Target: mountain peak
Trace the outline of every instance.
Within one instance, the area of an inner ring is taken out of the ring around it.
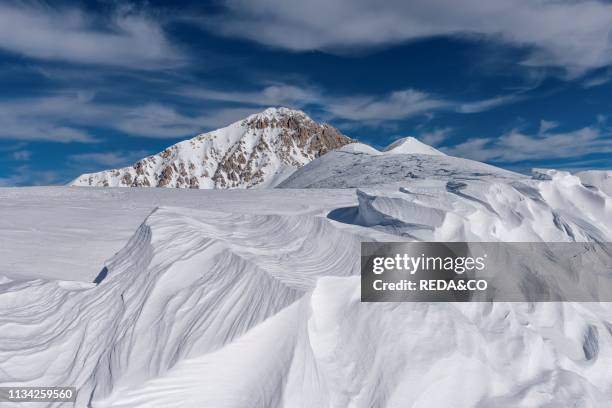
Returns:
[[[409,136],[397,140],[383,150],[387,154],[417,154],[440,155],[445,155],[445,154],[429,145],[426,144],[413,137]]]
[[[70,184],[78,186],[139,187],[212,188],[246,188],[275,186],[295,170],[324,154],[354,141],[329,125],[316,123],[302,111],[279,107],[267,109],[228,126],[173,145],[158,154],[140,160],[130,167],[82,175]]]
[[[269,107],[264,110],[258,113],[248,116],[247,120],[254,118],[275,118],[291,116],[295,116],[310,119],[306,113],[300,110],[287,108],[288,107]]]
[[[269,127],[274,128],[296,128],[305,125],[310,126],[314,125],[319,126],[328,126],[318,124],[305,113],[303,111],[291,109],[284,107],[270,107],[258,113],[253,114],[247,117],[242,123],[246,123],[249,127],[261,129]]]

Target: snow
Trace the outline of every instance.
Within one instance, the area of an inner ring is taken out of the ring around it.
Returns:
[[[357,202],[354,192],[339,190],[321,190],[315,197],[308,191],[289,190],[285,191],[269,190],[185,190],[136,188],[30,187],[26,188],[0,188],[0,260],[0,275],[33,278],[40,277],[91,282],[100,271],[105,261],[122,248],[129,238],[143,221],[155,208],[163,206],[179,206],[185,208],[223,210],[230,212],[274,214],[322,214],[339,205],[353,205]]]
[[[413,137],[405,137],[397,140],[387,147],[382,152],[366,144],[357,142],[346,145],[336,150],[338,151],[350,153],[362,153],[372,155],[381,155],[410,154],[420,154],[444,156],[446,155],[438,150],[424,143]]]
[[[451,178],[459,180],[470,180],[478,178],[519,179],[525,176],[482,163],[454,157],[417,154],[387,154],[375,155],[341,149],[329,153],[299,169],[277,186],[281,188],[352,188],[402,182],[408,179],[430,179],[435,178],[445,180]]]
[[[612,303],[360,303],[359,244],[363,241],[400,241],[609,242],[612,238],[612,198],[600,181],[589,185],[578,175],[548,171],[545,177],[531,178],[480,163],[452,157],[418,154],[373,154],[358,148],[330,152],[293,174],[282,186],[307,189],[211,190],[130,189],[55,187],[0,189],[0,385],[74,385],[79,388],[77,407],[436,407],[609,407],[612,403]],[[552,257],[537,258],[542,268],[560,267]],[[610,285],[610,276],[601,276],[602,285]]]
[[[338,151],[350,153],[360,153],[372,155],[379,155],[383,154],[383,153],[370,146],[366,144],[360,143],[351,143],[336,150]]]
[[[385,154],[416,154],[439,155],[446,155],[435,148],[423,143],[417,139],[413,137],[406,137],[397,140],[390,145],[384,150]]]
[[[128,167],[83,174],[68,184],[76,186],[119,187],[153,187],[214,189],[237,188],[264,188],[273,187],[282,181],[298,168],[311,161],[319,155],[320,147],[312,150],[310,144],[324,132],[333,133],[332,128],[317,124],[303,112],[284,108],[269,108],[264,111],[253,115],[224,127],[175,144],[155,155],[147,157]],[[340,145],[333,137],[320,143],[327,144],[323,147],[330,149]],[[339,139],[343,139],[345,143],[352,140],[337,133]],[[300,140],[305,134],[307,140]]]
[[[612,171],[598,170],[588,170],[586,171],[582,171],[575,174],[581,181],[585,186],[589,186],[600,190],[611,196],[612,196]]]

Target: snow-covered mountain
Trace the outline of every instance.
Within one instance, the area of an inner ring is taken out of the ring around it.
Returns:
[[[298,168],[329,151],[354,142],[329,125],[317,123],[301,111],[284,108],[270,108],[228,126],[173,145],[158,154],[145,158],[128,167],[81,175],[69,184],[75,186],[121,187],[162,187],[210,189],[268,187],[276,185]]]
[[[417,154],[440,155],[445,155],[442,152],[424,143],[413,137],[407,137],[396,140],[383,151],[387,154]]]

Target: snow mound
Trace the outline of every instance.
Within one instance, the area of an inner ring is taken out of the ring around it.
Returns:
[[[379,155],[384,153],[366,144],[360,143],[351,143],[344,146],[336,150],[344,152],[358,154],[360,153],[374,155]]]
[[[397,140],[387,147],[384,151],[385,154],[416,154],[439,155],[446,155],[438,150],[424,143],[413,137],[406,137]]]
[[[612,196],[612,170],[588,170],[586,171],[582,171],[575,174],[581,181],[585,186],[592,187],[604,192],[608,195]]]

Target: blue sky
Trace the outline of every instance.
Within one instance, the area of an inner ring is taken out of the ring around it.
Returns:
[[[569,169],[612,168],[612,6],[611,2],[548,0],[463,0],[460,7],[452,0],[405,1],[321,0],[298,2],[283,0],[163,1],[1,1],[0,7],[0,185],[63,184],[82,173],[123,166],[176,142],[225,125],[271,106],[285,106],[304,110],[316,120],[330,122],[347,135],[381,148],[399,137],[414,136],[449,153],[524,172],[535,166]]]

